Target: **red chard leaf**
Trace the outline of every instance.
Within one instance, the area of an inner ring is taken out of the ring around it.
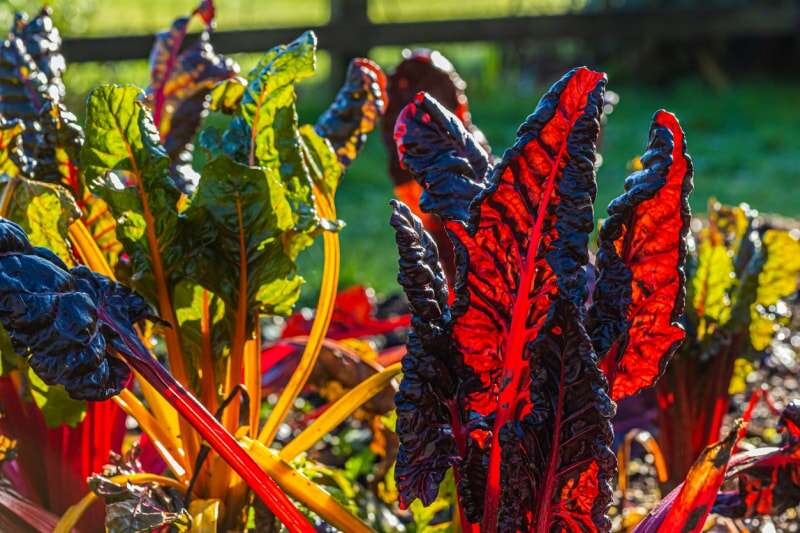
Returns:
[[[754,517],[765,515],[776,516],[800,504],[800,402],[793,400],[786,406],[781,414],[777,428],[783,435],[784,443],[781,447],[759,448],[738,454],[731,459],[726,479],[735,483],[735,490],[720,492],[714,504],[713,512],[734,519]]]
[[[629,176],[625,182],[625,193],[610,204],[608,210],[609,217],[600,229],[597,262],[599,274],[590,311],[590,331],[614,400],[625,398],[653,385],[665,369],[668,361],[683,341],[686,332],[678,321],[684,310],[686,245],[690,218],[688,196],[692,189],[692,163],[686,151],[684,134],[674,115],[662,110],[654,115],[647,152],[641,158],[643,169]]]
[[[331,105],[318,119],[315,128],[317,133],[331,142],[341,166],[345,169],[351,164],[366,141],[368,135],[375,127],[379,119],[385,112],[387,103],[386,86],[386,76],[377,64],[365,58],[357,58],[351,61],[347,71],[345,82]]]
[[[433,211],[444,219],[455,248],[457,273],[452,318],[444,325],[450,344],[433,353],[457,363],[449,365],[457,379],[450,423],[462,460],[455,466],[461,504],[468,520],[481,523],[481,531],[605,530],[611,525],[605,513],[611,495],[609,481],[614,474],[610,419],[615,412],[584,324],[589,233],[593,230],[594,160],[606,79],[603,74],[580,67],[568,73],[552,87],[518,131],[518,141],[505,154],[471,204],[467,221],[451,219],[438,203]],[[430,176],[420,159],[414,159],[420,175]]]
[[[448,360],[452,353],[448,334],[451,320],[446,280],[438,256],[436,244],[423,228],[421,222],[406,205],[392,200],[393,212],[391,223],[395,229],[400,258],[400,270],[398,281],[406,292],[413,315],[412,327],[407,346],[408,352],[403,359],[403,378],[399,392],[396,396],[397,422],[396,431],[401,440],[395,472],[401,505],[405,509],[416,497],[428,506],[435,500],[446,471],[457,462],[458,456],[451,418],[451,409],[455,409],[454,400],[455,390],[454,361]]]
[[[388,105],[382,126],[383,139],[389,158],[389,173],[396,186],[412,181],[414,176],[403,168],[398,159],[394,136],[395,124],[400,113],[405,107],[419,92],[424,91],[428,93],[456,116],[473,135],[487,154],[491,151],[483,133],[472,124],[465,91],[466,83],[458,74],[449,60],[436,50],[421,49],[403,52],[403,59],[387,79]]]
[[[688,472],[685,481],[664,498],[656,508],[634,529],[634,533],[678,532],[683,533],[698,533],[702,531],[715,500],[718,491],[724,480],[732,452],[744,430],[742,420],[737,422],[727,436],[722,440],[706,448]]]
[[[424,187],[419,204],[422,211],[435,213],[446,220],[467,220],[469,215],[469,204],[485,188],[487,174],[490,170],[488,156],[477,140],[457,117],[427,93],[421,92],[401,112],[395,124],[394,136],[401,166],[409,171]]]

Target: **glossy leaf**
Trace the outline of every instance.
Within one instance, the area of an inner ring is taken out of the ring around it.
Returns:
[[[758,277],[758,287],[755,301],[751,307],[751,320],[749,328],[751,345],[757,350],[765,350],[770,344],[780,324],[787,322],[789,310],[782,300],[794,294],[798,287],[798,278],[800,274],[800,231],[796,230],[791,231],[767,229],[761,239],[766,252],[766,260]]]
[[[597,263],[599,275],[590,312],[593,342],[610,385],[611,397],[616,400],[630,396],[654,384],[685,337],[685,331],[678,321],[683,312],[685,300],[685,278],[684,267],[690,218],[688,196],[692,188],[692,163],[686,152],[684,135],[674,115],[662,110],[654,115],[647,152],[641,157],[643,168],[626,179],[625,193],[610,204],[608,210],[609,216],[600,230]]]
[[[176,19],[169,30],[157,34],[150,56],[151,83],[147,93],[148,104],[153,108],[154,120],[172,164],[179,187],[188,192],[194,190],[197,175],[191,170],[192,154],[192,140],[208,108],[207,98],[213,88],[221,81],[234,76],[238,73],[238,65],[232,60],[216,53],[209,41],[214,22],[215,9],[212,0],[202,0],[190,16]],[[196,39],[187,34],[191,21],[196,17],[204,24],[204,29]]]
[[[64,89],[61,77],[66,69],[65,61],[61,51],[62,41],[59,30],[54,24],[52,18],[52,8],[44,6],[33,19],[28,19],[27,15],[18,13],[15,17],[12,31],[15,36],[21,39],[25,46],[27,52],[31,57],[39,71],[43,73],[47,80],[59,90],[59,96],[63,94]]]
[[[61,105],[64,89],[61,77],[65,69],[64,57],[61,53],[61,38],[51,19],[49,8],[44,8],[37,16],[30,20],[24,15],[17,15],[9,37],[3,44],[0,60],[0,114],[7,118],[22,120],[26,127],[23,136],[24,153],[31,163],[28,177],[41,181],[60,183],[71,188],[77,184],[64,173],[59,161],[64,160],[57,146],[74,143],[79,137],[79,130],[75,123],[75,117],[65,111]]]
[[[394,135],[395,125],[399,114],[421,90],[427,92],[445,108],[454,114],[474,136],[487,154],[491,152],[483,133],[472,124],[465,92],[466,84],[456,71],[451,63],[440,52],[433,50],[421,49],[413,51],[404,51],[402,60],[388,77],[387,83],[388,103],[386,114],[382,123],[382,134],[389,158],[389,173],[396,187],[412,180],[413,176],[402,168],[398,159]]]
[[[127,380],[129,373],[127,366],[111,355],[120,340],[119,334],[108,327],[120,320],[130,335],[136,335],[132,325],[142,319],[151,317],[150,309],[143,299],[126,287],[104,279],[81,265],[70,270],[50,251],[32,247],[20,226],[6,220],[0,220],[0,237],[2,272],[0,291],[3,303],[0,318],[18,354],[29,356],[29,364],[46,384],[62,384],[73,398],[100,400],[118,393]]]
[[[476,139],[466,128],[461,121],[427,93],[420,93],[399,113],[394,133],[401,166],[409,171],[424,187],[419,203],[422,211],[436,213],[446,220],[467,220],[469,216],[469,206],[473,199],[486,188],[490,168],[487,154]]]
[[[706,519],[711,511],[718,491],[724,480],[729,460],[743,430],[740,420],[724,439],[706,449],[697,459],[687,475],[686,480],[663,499],[661,503],[634,529],[634,533],[676,532],[685,533],[698,533],[703,531]]]
[[[344,83],[330,107],[318,118],[315,127],[317,133],[330,141],[334,148],[341,166],[345,169],[351,164],[366,141],[368,135],[376,126],[378,121],[385,111],[387,106],[386,77],[378,65],[365,58],[355,58],[349,65]]]
[[[529,529],[544,531],[556,528],[602,530],[610,526],[604,512],[610,499],[609,483],[614,467],[609,419],[614,412],[588,336],[583,327],[588,235],[593,229],[592,204],[596,188],[594,181],[594,154],[605,85],[605,76],[581,67],[568,73],[549,90],[535,111],[519,129],[517,141],[493,170],[487,187],[472,201],[468,223],[452,220],[446,223],[457,252],[456,299],[445,335],[449,335],[455,360],[460,363],[456,414],[451,415],[452,432],[465,440],[457,473],[461,503],[470,521],[481,522],[482,531]],[[420,495],[410,492],[408,500]]]
[[[87,107],[86,141],[81,152],[81,170],[90,189],[104,200],[118,222],[116,232],[131,260],[132,276],[138,289],[152,301],[156,300],[158,278],[171,279],[185,256],[178,245],[178,201],[181,194],[169,177],[169,158],[159,143],[159,138],[151,117],[142,104],[142,92],[133,87],[113,86],[108,85],[97,88],[90,94]]]

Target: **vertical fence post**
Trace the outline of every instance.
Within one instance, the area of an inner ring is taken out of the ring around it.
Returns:
[[[355,57],[364,56],[368,53],[370,47],[369,40],[370,33],[369,29],[370,23],[368,15],[368,0],[330,0],[330,26],[334,34],[342,37],[326,44],[331,56],[331,81],[334,86],[338,86],[344,76],[349,61]]]

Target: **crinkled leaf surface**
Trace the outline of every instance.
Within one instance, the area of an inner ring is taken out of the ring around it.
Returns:
[[[136,484],[128,482],[118,482],[113,479],[115,475],[128,475],[141,472],[141,465],[138,461],[139,448],[135,447],[130,452],[122,456],[115,454],[111,456],[112,464],[104,466],[102,474],[93,474],[88,481],[90,489],[106,503],[105,529],[110,533],[142,533],[160,529],[164,526],[172,526],[177,531],[187,531],[192,522],[190,514],[182,506],[182,498],[174,490],[160,487],[156,483]]]
[[[641,157],[643,168],[625,180],[625,193],[610,204],[608,210],[609,216],[600,230],[597,264],[599,275],[590,312],[593,343],[602,361],[602,366],[610,385],[611,395],[615,400],[630,396],[654,384],[685,337],[685,331],[678,321],[683,312],[685,300],[685,280],[684,267],[690,218],[688,196],[692,188],[692,163],[686,152],[684,135],[674,115],[662,110],[655,114],[646,153]]]
[[[190,277],[222,298],[227,310],[236,310],[242,297],[247,311],[247,323],[253,325],[254,313],[287,314],[298,297],[302,278],[296,274],[294,262],[284,251],[283,234],[292,227],[292,210],[276,172],[270,168],[249,167],[222,155],[205,165],[200,183],[191,205],[184,214],[195,238],[191,259],[186,268]],[[230,311],[227,315],[229,321],[236,315]]]
[[[366,141],[368,134],[376,127],[377,122],[386,110],[387,100],[385,75],[378,65],[365,58],[355,58],[349,65],[344,83],[330,107],[318,118],[315,127],[316,132],[330,141],[334,148],[341,166],[345,168],[351,164]]]
[[[141,297],[126,287],[103,277],[80,265],[70,270],[51,251],[32,246],[21,228],[8,220],[0,218],[0,321],[8,333],[16,353],[27,357],[30,366],[46,384],[62,384],[73,398],[99,400],[117,394],[126,382],[129,372],[126,365],[111,355],[121,342],[122,336],[138,339],[132,325],[138,321],[152,316],[149,307]]]
[[[403,379],[395,401],[397,413],[396,431],[400,439],[395,476],[401,506],[408,507],[416,497],[426,506],[434,502],[446,471],[458,461],[457,437],[461,437],[461,454],[464,446],[463,436],[454,432],[451,411],[458,409],[455,398],[458,362],[453,360],[449,336],[450,309],[447,304],[448,290],[435,243],[425,231],[420,220],[402,203],[393,200],[393,212],[391,223],[395,230],[400,258],[398,281],[406,292],[413,315],[412,328],[407,345],[408,352],[403,359]]]
[[[389,173],[395,185],[401,185],[412,180],[413,176],[401,166],[397,153],[394,135],[395,125],[399,114],[412,99],[421,91],[427,92],[444,107],[455,115],[474,136],[487,154],[491,151],[483,133],[472,123],[465,92],[466,84],[458,74],[449,60],[436,50],[421,49],[412,51],[404,51],[403,60],[388,77],[387,84],[388,103],[386,113],[382,123],[382,135],[389,159]],[[409,205],[413,210],[415,205]]]
[[[419,204],[422,211],[435,213],[447,220],[467,220],[469,216],[469,206],[473,199],[486,188],[490,168],[487,154],[476,139],[457,117],[427,93],[420,93],[399,113],[394,132],[397,149],[402,167],[408,170],[424,187]]]
[[[456,299],[447,328],[459,375],[457,410],[451,417],[452,432],[464,439],[458,471],[460,499],[468,518],[487,531],[574,529],[603,530],[610,526],[604,512],[610,499],[609,481],[614,468],[609,419],[614,412],[587,333],[583,327],[588,235],[593,228],[592,205],[595,193],[594,154],[606,76],[581,67],[568,73],[549,90],[535,111],[519,129],[517,141],[494,169],[487,188],[472,202],[468,223],[453,219],[446,224],[457,251]],[[411,491],[406,496],[409,501],[420,494]]]
[[[147,297],[155,301],[154,276],[170,280],[176,273],[185,256],[180,245],[178,203],[181,194],[169,176],[169,158],[159,143],[159,138],[151,117],[141,101],[142,92],[134,87],[105,85],[97,88],[90,94],[87,107],[86,141],[81,153],[81,165],[85,180],[89,187],[106,202],[117,221],[116,232],[131,260],[135,285]]]

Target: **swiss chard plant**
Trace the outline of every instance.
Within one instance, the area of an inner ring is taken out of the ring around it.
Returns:
[[[680,481],[697,455],[707,446],[719,439],[722,423],[729,410],[731,391],[731,380],[736,367],[751,368],[759,362],[759,355],[769,349],[776,335],[790,324],[791,309],[784,301],[795,293],[800,272],[800,233],[779,223],[772,217],[762,216],[747,206],[724,206],[712,199],[709,203],[707,219],[697,219],[690,243],[688,265],[688,295],[685,321],[688,337],[657,386],[659,441],[666,460],[672,485]]]
[[[446,471],[453,467],[463,528],[484,531],[607,531],[611,525],[607,513],[616,466],[611,446],[614,402],[654,384],[685,335],[678,321],[684,307],[684,264],[689,223],[688,195],[692,187],[692,167],[676,117],[664,111],[655,113],[642,169],[625,180],[625,193],[612,203],[601,230],[595,289],[589,287],[589,236],[594,227],[595,151],[606,81],[605,75],[581,67],[569,72],[550,89],[519,129],[517,141],[495,165],[461,122],[428,94],[420,93],[400,114],[394,132],[399,160],[424,186],[420,204],[442,218],[456,252],[455,298],[452,304],[434,242],[407,206],[395,201],[393,219],[400,255],[399,283],[404,287],[414,315],[397,406],[400,446],[396,474],[402,504],[433,502]]]
[[[90,416],[95,406],[109,406],[136,418],[144,437],[143,445],[159,456],[154,473],[119,467],[66,512],[55,530],[68,531],[99,496],[113,502],[114,486],[157,484],[204,504],[190,506],[196,520],[213,520],[214,527],[239,527],[253,491],[267,510],[293,531],[312,529],[286,493],[327,522],[348,532],[366,530],[364,522],[289,463],[387,385],[400,368],[374,369],[372,377],[345,396],[279,453],[269,447],[315,365],[331,318],[338,276],[338,229],[333,197],[342,175],[385,109],[383,73],[367,59],[352,62],[342,92],[314,126],[297,124],[295,84],[314,74],[316,39],[309,31],[287,46],[274,47],[245,78],[231,78],[237,67],[212,51],[207,32],[193,45],[183,43],[189,19],[179,19],[168,33],[158,36],[152,57],[152,85],[146,94],[133,86],[102,86],[90,93],[83,131],[60,104],[59,80],[48,81],[45,62],[40,69],[15,34],[4,45],[14,70],[2,80],[23,105],[4,97],[2,136],[3,214],[2,229],[2,324],[10,342],[4,344],[4,385],[10,396],[25,404],[29,389],[56,425],[64,421],[64,405],[74,405],[77,419]],[[318,310],[299,364],[263,426],[260,416],[262,374],[259,317],[289,313],[304,282],[296,272],[295,258],[320,235],[324,240],[325,266]],[[139,507],[120,505],[105,517],[108,526],[150,524]],[[73,492],[62,497],[74,498],[88,474],[99,471],[119,442],[109,442],[107,450],[97,450]],[[190,172],[188,154],[196,129],[205,164]],[[230,114],[222,130],[202,126],[202,116],[211,110]],[[192,13],[210,29],[215,9],[206,0]],[[96,418],[88,431],[106,431],[97,444],[122,435]],[[55,154],[56,165],[45,175],[41,151]],[[163,508],[161,525],[182,518],[183,513]],[[22,440],[22,418],[2,427]],[[128,489],[131,498],[146,498],[138,489]],[[134,377],[142,396],[127,388]],[[46,133],[27,143],[27,132]],[[147,497],[158,515],[158,498]],[[36,23],[49,32],[52,24]],[[128,521],[118,513],[128,508]]]

